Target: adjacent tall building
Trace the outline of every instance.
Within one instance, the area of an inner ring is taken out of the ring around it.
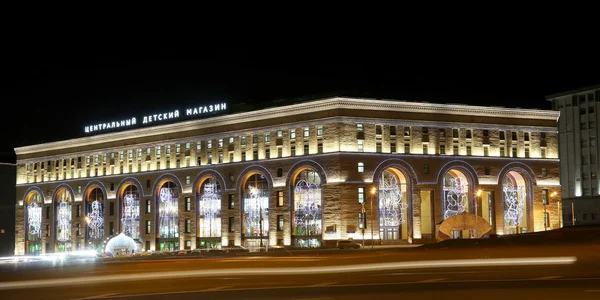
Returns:
[[[600,224],[600,182],[597,178],[600,172],[600,166],[598,159],[600,153],[597,139],[599,135],[600,112],[598,113],[600,98],[600,85],[588,87],[547,96],[546,100],[551,101],[554,110],[560,111],[559,127],[560,163],[561,182],[563,201],[563,220],[565,225],[594,224]]]
[[[330,247],[338,240],[351,238],[376,243],[425,243],[435,241],[437,225],[447,218],[465,211],[478,215],[490,223],[494,234],[516,234],[560,227],[560,196],[557,124],[559,113],[555,111],[425,103],[336,97],[247,112],[230,113],[225,102],[86,126],[87,137],[17,148],[16,254],[58,252],[89,248],[101,250],[107,238],[123,232],[136,240],[142,250],[168,250],[239,245],[251,248],[285,245],[293,247]],[[160,125],[165,120],[176,120],[184,115],[188,117],[186,121]],[[473,233],[457,231],[456,236],[468,237]]]

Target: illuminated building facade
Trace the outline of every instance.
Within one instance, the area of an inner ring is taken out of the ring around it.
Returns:
[[[600,133],[599,124],[600,116],[598,112],[600,100],[600,84],[547,96],[547,100],[552,102],[553,109],[560,112],[560,118],[558,124],[559,131],[560,165],[561,173],[560,177],[563,201],[563,221],[565,226],[589,224],[600,224],[600,182],[597,177],[600,171],[600,165],[598,158],[600,154],[597,139]]]
[[[330,98],[247,112],[224,114],[182,122],[94,135],[82,138],[17,148],[16,254],[25,254],[39,246],[43,252],[66,251],[92,247],[100,250],[103,241],[122,232],[139,242],[141,250],[168,250],[240,245],[253,249],[278,245],[297,247],[331,247],[338,240],[350,238],[385,244],[435,242],[436,225],[448,217],[466,211],[479,215],[491,223],[494,234],[512,234],[560,227],[558,202],[560,198],[557,121],[559,114],[555,111],[468,106],[351,98]],[[359,213],[367,218],[364,233],[359,222]]]

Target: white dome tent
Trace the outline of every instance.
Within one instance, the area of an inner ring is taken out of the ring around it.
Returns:
[[[138,251],[137,243],[132,238],[128,236],[122,233],[110,239],[107,243],[105,247],[105,254],[112,256],[132,255]]]

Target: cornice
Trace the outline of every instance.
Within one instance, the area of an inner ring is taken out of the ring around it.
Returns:
[[[335,97],[320,100],[253,111],[218,116],[169,124],[146,127],[67,140],[14,148],[17,155],[71,148],[109,142],[159,135],[163,135],[175,132],[190,131],[212,127],[229,125],[239,123],[241,119],[245,122],[259,121],[268,118],[276,118],[336,109],[351,109],[381,111],[390,111],[435,114],[443,114],[527,119],[548,120],[558,120],[559,111],[545,110],[490,107],[450,104],[439,104],[420,102],[411,102],[391,100],[381,100],[358,98],[346,98]]]

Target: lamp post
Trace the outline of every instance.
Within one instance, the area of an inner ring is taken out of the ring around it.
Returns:
[[[372,209],[373,196],[376,192],[377,191],[375,187],[372,187],[371,191],[370,208],[370,218],[371,236],[371,249],[373,249],[374,238],[373,235],[373,207]]]
[[[475,210],[475,215],[478,215],[478,203],[481,199],[482,190],[480,189],[479,188],[476,192]]]

